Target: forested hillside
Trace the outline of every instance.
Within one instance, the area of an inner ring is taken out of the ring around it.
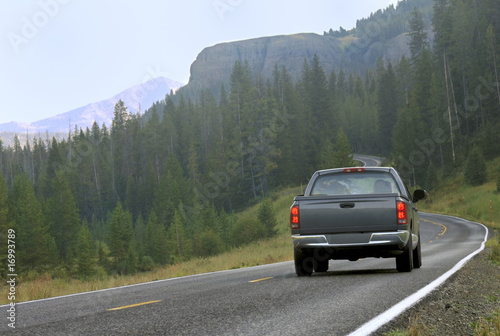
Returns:
[[[277,64],[269,81],[253,73],[247,61],[233,63],[229,85],[215,94],[208,88],[195,97],[179,93],[151,106],[146,118],[130,114],[121,101],[115,106],[112,128],[96,124],[90,129],[77,129],[64,141],[35,138],[22,147],[17,139],[13,147],[0,146],[0,224],[2,234],[13,228],[16,232],[16,258],[20,274],[51,270],[59,276],[86,276],[109,273],[131,273],[193,257],[212,255],[247,242],[273,235],[273,209],[265,201],[253,218],[235,219],[235,212],[266,197],[273,189],[304,184],[315,170],[345,165],[346,154],[350,151],[381,155],[400,170],[409,185],[431,189],[436,181],[444,176],[480,168],[480,161],[500,155],[500,93],[498,74],[500,51],[500,3],[496,0],[435,0],[433,26],[434,43],[430,46],[423,13],[413,9],[408,24],[411,55],[392,63],[380,60],[363,74],[345,70],[326,72],[318,55],[303,61],[300,79],[293,81],[285,64]],[[4,248],[0,265],[7,266]],[[481,183],[481,177],[468,180],[472,183]]]

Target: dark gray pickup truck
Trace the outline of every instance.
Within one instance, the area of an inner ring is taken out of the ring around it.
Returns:
[[[290,224],[294,249],[295,268],[297,276],[306,276],[316,272],[327,272],[330,259],[338,260],[343,259],[354,261],[365,257],[386,258],[395,257],[397,270],[401,272],[409,272],[414,268],[421,267],[421,248],[418,212],[414,203],[427,197],[425,190],[417,190],[411,195],[394,168],[382,167],[363,167],[361,168],[342,168],[317,171],[312,177],[303,195],[296,196],[290,212]]]

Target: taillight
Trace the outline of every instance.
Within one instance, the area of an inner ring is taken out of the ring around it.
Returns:
[[[365,168],[347,168],[343,169],[344,174],[345,173],[360,172],[365,172]]]
[[[291,229],[298,229],[300,228],[299,217],[299,208],[297,204],[296,206],[292,206],[290,213],[290,225]]]
[[[408,219],[407,208],[406,203],[398,201],[397,204],[397,223],[403,225],[407,224],[408,223]]]

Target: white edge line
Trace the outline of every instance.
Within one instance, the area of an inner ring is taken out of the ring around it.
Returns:
[[[244,267],[235,269],[218,271],[204,273],[164,279],[155,280],[136,284],[133,284],[103,289],[91,291],[77,293],[59,296],[41,299],[28,301],[18,302],[15,303],[16,306],[22,304],[35,303],[52,300],[89,294],[126,288],[158,283],[170,281],[179,280],[190,278],[223,273],[230,272],[246,271],[252,270],[257,268],[261,268],[283,264],[293,262],[291,261],[286,261],[270,264],[260,265],[248,267]],[[0,305],[0,307],[9,307],[11,304],[3,304],[5,305]]]
[[[468,222],[482,226],[486,231],[484,239],[479,249],[478,249],[458,262],[455,266],[435,280],[415,293],[398,303],[386,311],[372,319],[347,336],[364,336],[369,335],[399,315],[422,299],[444,283],[447,279],[461,268],[472,258],[483,250],[488,237],[488,228],[480,223],[468,221]],[[465,220],[461,218],[450,216],[446,216],[463,220]]]
[[[358,159],[354,159],[354,156],[351,158],[356,161],[361,162],[363,165],[364,168],[365,166],[366,168],[367,164],[364,160],[363,162],[363,159],[359,159],[359,156]]]

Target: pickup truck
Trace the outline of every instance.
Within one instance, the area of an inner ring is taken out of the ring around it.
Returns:
[[[411,194],[394,168],[388,167],[361,167],[357,168],[340,168],[317,171],[312,176],[303,195],[296,196],[290,210],[290,225],[294,250],[295,271],[298,276],[308,276],[315,272],[327,272],[330,259],[355,261],[361,258],[373,257],[378,258],[396,258],[396,269],[400,272],[411,272],[413,268],[420,268],[422,264],[419,218],[415,203],[427,197],[426,190],[416,190]]]

